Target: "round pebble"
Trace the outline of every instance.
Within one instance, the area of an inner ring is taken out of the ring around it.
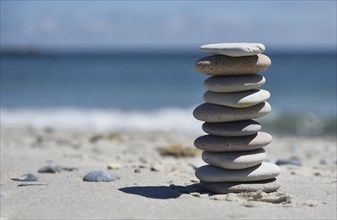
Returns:
[[[260,191],[268,193],[276,191],[280,188],[280,184],[274,177],[273,179],[254,182],[241,183],[235,182],[226,182],[212,183],[200,181],[200,185],[208,191],[219,194],[236,193],[243,193]]]
[[[255,74],[267,70],[271,65],[271,61],[268,56],[261,54],[257,54],[259,55],[240,57],[233,57],[218,55],[204,57],[198,60],[195,65],[195,68],[198,72],[210,75],[238,75]]]
[[[262,163],[253,167],[248,168],[239,170],[232,170],[219,168],[211,165],[206,165],[198,168],[195,174],[198,179],[204,182],[248,182],[265,180],[274,178],[280,174],[280,168],[276,165],[272,163],[262,162]]]
[[[227,76],[214,76],[210,77],[204,81],[204,87],[211,91],[216,92],[232,92],[245,91],[257,88],[261,86],[266,82],[265,78],[261,75],[255,74],[251,74],[249,75]]]
[[[264,102],[250,107],[244,108],[236,108],[218,105],[206,103],[199,105],[193,112],[194,117],[199,120],[207,122],[222,122],[239,121],[257,118],[267,115],[271,111],[271,107],[268,102]]]
[[[17,178],[12,178],[12,180],[16,181],[29,182],[33,182],[37,181],[37,177],[35,175],[31,174],[25,174]]]
[[[255,166],[261,163],[265,158],[266,154],[264,149],[260,149],[256,150],[239,152],[226,152],[224,153],[212,152],[203,151],[202,156],[203,161],[211,165],[222,168],[227,169],[243,169]]]
[[[89,173],[84,176],[83,181],[92,182],[109,182],[113,181],[113,177],[112,176],[108,171],[104,170],[100,170],[96,171],[93,171]]]
[[[243,121],[227,122],[217,123],[213,123],[205,122],[202,126],[203,131],[211,135],[224,136],[245,136],[254,134],[260,131],[262,127],[257,121],[251,120],[245,120]]]
[[[252,90],[239,92],[225,93],[221,93],[209,91],[205,92],[203,97],[205,102],[207,103],[226,106],[237,108],[245,108],[261,103],[265,101],[270,98],[270,94],[269,92],[265,90],[254,89]]]
[[[224,55],[234,57],[250,56],[262,53],[265,51],[265,47],[263,44],[259,43],[219,43],[215,44],[211,44],[203,45],[199,49],[203,52],[214,54]]]
[[[199,149],[206,151],[215,152],[224,152],[243,151],[247,151],[252,150],[259,149],[267,145],[272,142],[272,137],[270,134],[263,132],[258,132],[257,134],[245,136],[231,137],[219,136],[209,135],[205,135],[197,138],[194,142],[194,146]]]

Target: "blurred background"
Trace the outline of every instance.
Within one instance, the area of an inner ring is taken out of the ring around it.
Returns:
[[[251,2],[241,1],[209,1],[205,2],[195,1],[173,2],[134,1],[1,1],[1,30],[0,34],[1,58],[1,124],[10,126],[23,125],[38,127],[87,128],[100,130],[133,128],[149,130],[176,130],[201,131],[200,123],[192,117],[193,108],[202,103],[202,96],[205,90],[202,84],[207,77],[196,72],[193,67],[196,60],[207,55],[199,52],[199,47],[204,44],[227,42],[259,42],[266,46],[265,54],[272,59],[272,67],[262,74],[268,79],[262,88],[271,91],[270,102],[273,108],[272,113],[262,119],[265,129],[280,134],[309,135],[336,135],[336,1],[278,1],[274,2],[258,1]]]

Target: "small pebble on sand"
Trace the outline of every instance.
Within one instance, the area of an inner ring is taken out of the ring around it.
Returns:
[[[90,182],[110,182],[114,180],[113,176],[107,171],[105,170],[96,170],[98,171],[94,171],[90,172],[84,176],[83,181]]]
[[[290,157],[289,159],[278,159],[276,162],[277,165],[287,165],[302,166],[302,162],[300,158],[295,156],[292,156],[294,157]]]
[[[32,174],[25,174],[17,178],[13,178],[11,179],[15,181],[30,182],[37,181],[37,177]]]
[[[38,173],[54,173],[62,171],[57,167],[49,165],[42,167],[38,170]]]
[[[78,170],[78,168],[73,167],[69,167],[57,165],[46,165],[48,166],[41,167],[38,171],[38,173],[55,173],[63,171],[67,171],[72,172],[70,171]]]
[[[136,173],[140,173],[141,172],[139,168],[135,168],[137,169],[134,169],[135,174]]]
[[[121,165],[118,163],[110,163],[107,165],[107,169],[112,170],[116,170],[121,168]]]

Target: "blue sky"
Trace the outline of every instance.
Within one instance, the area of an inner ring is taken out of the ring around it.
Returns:
[[[194,48],[207,43],[230,42],[262,42],[268,47],[276,48],[317,49],[336,48],[336,1],[196,1],[166,1],[162,2],[150,1],[1,1],[1,30],[0,34],[2,47],[8,46],[68,49],[105,49],[116,48],[120,49],[169,48]]]

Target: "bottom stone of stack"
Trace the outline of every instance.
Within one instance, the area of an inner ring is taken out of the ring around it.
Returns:
[[[210,165],[206,165],[198,168],[195,173],[196,177],[201,181],[208,182],[252,182],[265,180],[272,179],[279,175],[281,169],[275,164],[267,162],[263,162],[260,164],[249,168],[237,170],[224,169]]]
[[[280,185],[276,178],[272,179],[254,182],[208,182],[200,181],[201,186],[210,192],[219,194],[236,193],[255,192],[260,190],[260,191],[268,193],[273,192],[279,189]]]
[[[212,165],[206,165],[198,168],[195,173],[196,177],[200,180],[201,185],[207,190],[214,193],[233,193],[261,191],[266,192],[271,192],[275,191],[280,187],[279,183],[274,179],[280,174],[280,168],[275,164],[267,162],[264,162],[252,167],[237,170],[220,168]]]

